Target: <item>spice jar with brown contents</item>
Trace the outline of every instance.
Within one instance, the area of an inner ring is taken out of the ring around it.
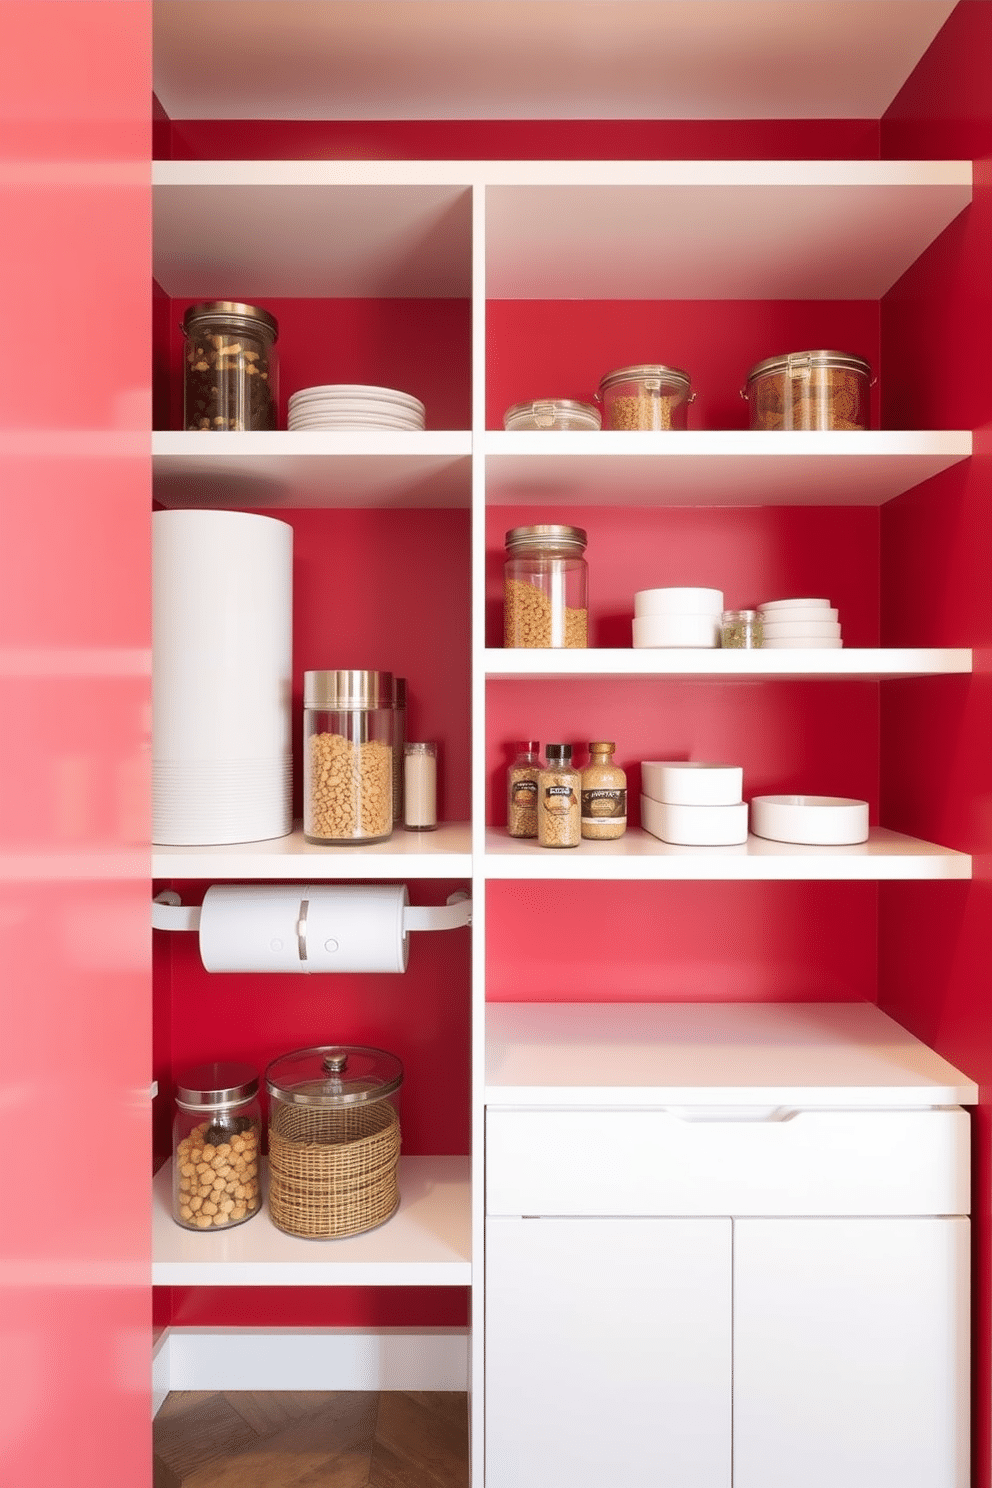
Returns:
[[[588,744],[590,760],[581,772],[581,838],[596,840],[610,840],[622,836],[626,829],[626,774],[620,767],[613,764],[614,742],[601,741]]]
[[[584,648],[588,645],[587,564],[583,556],[588,534],[581,528],[563,525],[546,524],[513,528],[506,535],[507,559],[504,568],[504,645],[509,648]]]
[[[262,1207],[259,1168],[260,1108],[258,1098],[259,1078],[251,1066],[214,1062],[185,1071],[177,1080],[173,1175],[173,1216],[177,1224],[190,1229],[210,1230],[240,1224],[253,1216]]]
[[[308,842],[322,844],[370,843],[387,839],[393,831],[393,678],[390,672],[355,670],[306,671],[304,675],[304,836]]]
[[[277,426],[277,361],[274,347],[279,333],[276,319],[265,310],[249,304],[231,301],[210,301],[188,307],[181,326],[186,340],[184,390],[184,426],[186,430],[237,431],[274,430]]]
[[[537,835],[540,847],[559,848],[574,847],[580,845],[580,773],[571,765],[572,749],[569,744],[547,744],[547,765],[538,774]]]
[[[749,403],[749,425],[752,430],[865,430],[869,424],[870,363],[857,355],[836,351],[810,351],[767,358],[751,368],[742,395]]]
[[[540,741],[521,741],[515,744],[517,754],[507,773],[507,830],[510,837],[533,838],[537,836],[537,804],[539,771],[544,767],[540,755]]]

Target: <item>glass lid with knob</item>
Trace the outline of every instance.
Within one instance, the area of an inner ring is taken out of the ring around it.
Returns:
[[[388,1097],[397,1091],[403,1080],[403,1066],[398,1056],[367,1046],[329,1045],[298,1050],[274,1059],[267,1067],[265,1073],[266,1087],[271,1096],[286,1103],[321,1107],[371,1103]]]

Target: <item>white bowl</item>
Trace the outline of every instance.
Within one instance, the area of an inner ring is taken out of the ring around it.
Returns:
[[[843,645],[842,637],[777,638],[773,637],[764,640],[762,649],[841,649]]]
[[[792,598],[760,603],[757,608],[763,613],[770,611],[789,608],[812,609],[827,609],[831,608],[829,599],[813,598]]]
[[[745,801],[730,805],[702,806],[659,802],[641,794],[641,823],[646,831],[668,843],[687,846],[718,846],[746,843],[748,832],[748,809]]]
[[[634,613],[636,617],[676,614],[701,614],[719,616],[724,608],[723,591],[709,588],[682,588],[660,588],[638,591],[634,596]]]
[[[660,614],[633,618],[633,647],[638,648],[665,647],[700,648],[714,648],[718,645],[720,632],[720,614]]]
[[[834,621],[816,622],[812,621],[800,622],[770,622],[766,620],[763,624],[763,633],[765,638],[778,639],[815,638],[819,637],[832,638],[839,638],[841,634],[841,625]]]
[[[864,842],[869,836],[869,809],[867,801],[827,796],[799,795],[754,796],[751,802],[751,831],[762,838],[792,843],[820,845],[843,845]]]
[[[761,610],[760,613],[766,626],[770,623],[778,624],[797,623],[806,624],[813,623],[836,622],[838,618],[838,609],[830,607],[816,608],[799,606],[768,610]]]
[[[644,761],[641,765],[642,792],[649,798],[661,803],[685,805],[715,806],[734,805],[742,802],[742,766],[692,761],[678,761],[670,762]]]

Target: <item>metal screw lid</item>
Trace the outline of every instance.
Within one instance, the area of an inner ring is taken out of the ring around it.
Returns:
[[[314,670],[304,672],[304,707],[325,710],[387,708],[394,706],[394,680],[391,672],[368,670]]]
[[[516,527],[507,531],[505,541],[507,549],[512,552],[527,551],[537,551],[543,548],[554,547],[567,547],[580,556],[587,542],[587,534],[585,530],[577,527],[555,524],[538,524],[536,525]]]
[[[187,1069],[178,1076],[175,1094],[177,1104],[187,1109],[212,1109],[244,1102],[256,1096],[259,1090],[259,1076],[253,1068],[245,1064],[214,1062]]]
[[[241,323],[243,329],[256,328],[270,334],[275,341],[278,337],[278,323],[274,316],[260,307],[242,302],[219,300],[190,305],[184,314],[182,326],[185,335],[194,324],[201,321],[228,320]]]
[[[567,764],[571,762],[572,754],[572,746],[568,744],[555,744],[549,743],[546,747],[545,753],[549,766],[554,762]]]

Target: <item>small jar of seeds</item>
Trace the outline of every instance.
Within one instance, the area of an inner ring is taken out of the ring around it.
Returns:
[[[538,774],[544,766],[540,758],[540,741],[520,741],[515,744],[516,756],[507,773],[507,832],[512,838],[535,838],[537,834],[537,812]]]
[[[546,748],[547,764],[538,774],[537,834],[539,846],[550,848],[579,847],[581,838],[581,815],[580,804],[581,780],[579,771],[572,767],[572,745],[549,743]]]
[[[761,614],[754,610],[727,610],[722,612],[720,631],[720,644],[722,648],[739,649],[754,649],[763,647],[763,619]]]
[[[303,819],[305,841],[323,845],[369,844],[390,838],[393,828],[393,762],[394,680],[391,672],[358,670],[324,670],[304,672]]]
[[[274,430],[277,426],[277,360],[275,348],[279,328],[274,317],[259,307],[235,301],[209,301],[188,307],[181,326],[186,339],[184,383],[184,429],[194,431],[245,431]]]
[[[693,399],[689,374],[680,369],[660,364],[640,364],[611,371],[601,378],[597,397],[603,405],[605,427],[610,430],[683,430],[687,428],[688,405]]]
[[[612,840],[624,835],[627,823],[627,804],[626,773],[612,761],[616,745],[611,741],[589,742],[589,763],[581,770],[581,837],[592,840]]]
[[[563,525],[548,524],[517,527],[506,533],[507,558],[504,567],[504,645],[508,648],[585,648],[588,644],[588,575],[584,552],[588,534],[581,528]]]
[[[210,1063],[184,1071],[177,1079],[173,1150],[173,1219],[183,1228],[203,1230],[220,1229],[243,1223],[261,1208],[259,1153],[261,1124],[258,1074],[248,1065],[229,1063]]]

